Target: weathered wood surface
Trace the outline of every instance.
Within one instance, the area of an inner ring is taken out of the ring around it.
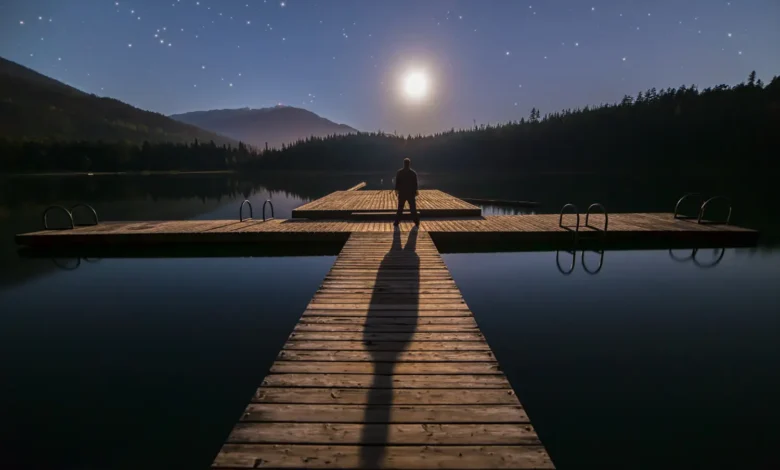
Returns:
[[[347,191],[357,191],[363,189],[367,184],[366,182],[362,182],[346,190]]]
[[[264,444],[256,445],[226,444],[214,462],[215,467],[234,468],[259,468],[292,469],[301,468],[334,469],[362,468],[415,469],[425,470],[432,469],[509,469],[526,468],[543,469],[552,467],[551,461],[541,446],[392,446],[384,448],[382,466],[363,467],[362,446],[338,445],[272,445]],[[263,458],[258,458],[257,454],[262,454]]]
[[[292,211],[293,218],[323,219],[348,218],[353,214],[359,214],[384,213],[390,217],[397,209],[397,195],[391,190],[366,190],[362,191],[338,191],[299,207]],[[417,209],[422,216],[437,217],[481,216],[481,208],[438,190],[420,190],[417,199]]]
[[[393,233],[392,221],[304,220],[273,219],[268,221],[250,220],[242,222],[222,220],[207,221],[121,222],[103,222],[96,226],[78,227],[72,230],[49,230],[17,235],[15,240],[22,245],[38,247],[99,246],[166,246],[185,244],[230,244],[297,241],[310,242],[346,241],[351,233]],[[487,244],[497,241],[509,241],[517,244],[518,248],[544,242],[571,247],[574,236],[571,226],[560,228],[557,214],[502,216],[423,220],[419,229],[437,240]],[[638,244],[682,241],[694,246],[716,242],[726,246],[742,246],[756,244],[758,232],[732,225],[698,224],[691,220],[674,219],[672,214],[612,214],[609,218],[608,232],[603,238],[603,245],[608,247],[613,243],[634,243]],[[597,214],[590,217],[590,227],[580,226],[580,238],[602,239],[603,215]],[[406,234],[415,226],[410,222],[402,222],[400,230]],[[566,215],[563,224],[574,224],[574,216]],[[425,272],[443,268],[435,263]],[[351,273],[344,272],[343,280],[352,280]],[[366,265],[358,263],[353,266],[358,271]],[[369,257],[366,262],[376,260]]]
[[[270,370],[215,459],[214,468],[459,468],[554,468],[527,415],[503,373],[428,234],[422,231],[400,232],[390,233],[353,233]]]

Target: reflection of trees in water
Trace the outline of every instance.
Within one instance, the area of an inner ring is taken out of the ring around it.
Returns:
[[[8,178],[2,182],[3,189],[0,193],[0,207],[15,207],[28,204],[43,205],[64,201],[85,201],[97,203],[134,200],[171,201],[186,199],[213,200],[247,198],[260,192],[268,191],[271,196],[278,195],[303,199],[312,199],[336,190],[345,189],[362,180],[360,175],[297,174],[293,173],[276,174],[268,172],[248,175],[241,174],[199,175],[102,176],[30,177]]]

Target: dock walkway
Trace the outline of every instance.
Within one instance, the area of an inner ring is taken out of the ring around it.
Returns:
[[[391,216],[397,211],[397,197],[392,190],[366,190],[354,191],[338,191],[294,209],[292,213],[292,218],[323,219],[347,219],[367,216],[373,214]],[[438,190],[420,190],[417,199],[417,209],[422,217],[475,217],[481,215],[481,208]]]
[[[498,364],[429,235],[419,230],[400,232],[352,234],[273,365],[214,461],[213,468],[348,468],[425,469],[554,468],[524,410]]]

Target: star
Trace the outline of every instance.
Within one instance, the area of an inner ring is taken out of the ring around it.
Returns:
[[[201,68],[205,70],[206,68],[205,64],[204,66],[203,64]]]
[[[20,25],[24,25],[25,24],[23,20],[19,22]]]
[[[727,33],[727,35],[730,39],[732,37],[732,33]]]
[[[625,57],[623,57],[622,60],[624,62],[628,59]]]
[[[510,54],[510,51],[506,51],[505,54],[507,56],[511,55]]]
[[[129,43],[128,46],[130,48],[132,48],[132,43]]]
[[[579,42],[575,42],[575,47],[578,47],[579,46]]]
[[[738,51],[738,55],[742,55],[744,53],[742,51]]]
[[[286,6],[286,2],[282,1],[281,3],[280,1],[280,7],[282,7],[282,8]]]

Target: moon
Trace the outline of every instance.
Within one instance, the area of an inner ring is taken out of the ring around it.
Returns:
[[[420,101],[427,97],[429,93],[430,83],[428,75],[424,71],[414,70],[406,73],[403,78],[403,94],[409,99],[413,101]]]

